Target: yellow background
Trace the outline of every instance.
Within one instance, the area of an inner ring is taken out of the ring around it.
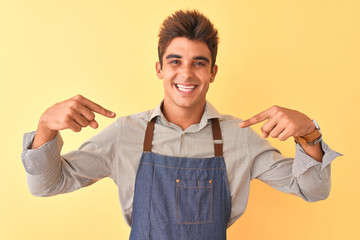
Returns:
[[[47,198],[35,198],[27,190],[25,171],[20,160],[23,133],[35,130],[40,115],[51,105],[79,93],[116,112],[119,117],[153,108],[159,103],[163,95],[161,81],[156,78],[154,67],[157,60],[157,33],[162,20],[174,11],[180,9],[195,8],[200,10],[211,19],[219,30],[221,39],[218,55],[219,73],[208,94],[208,98],[221,112],[247,118],[275,104],[304,112],[320,124],[326,142],[335,150],[344,154],[332,164],[332,191],[328,200],[315,203],[308,203],[291,195],[281,193],[258,181],[252,183],[248,208],[243,216],[228,231],[228,239],[360,239],[359,225],[360,203],[358,141],[359,129],[360,77],[360,1],[341,0],[272,1],[268,0],[236,1],[196,1],[192,0],[172,1],[40,1],[0,0],[0,63],[1,145],[0,218],[0,239],[128,239],[130,229],[124,222],[117,196],[117,188],[110,179],[105,179],[90,187],[68,194]],[[61,132],[65,141],[64,152],[77,148],[81,143],[98,132],[114,120],[97,117],[100,127],[96,131],[88,127],[78,134],[68,131]],[[269,140],[286,155],[294,155],[294,145],[292,140],[283,141]],[[254,128],[258,133],[262,125],[258,124]]]

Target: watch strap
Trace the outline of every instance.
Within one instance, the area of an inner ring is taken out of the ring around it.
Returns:
[[[314,145],[321,141],[322,136],[320,131],[319,128],[316,128],[312,133],[302,136],[294,137],[295,142],[302,144],[311,145],[309,146]]]

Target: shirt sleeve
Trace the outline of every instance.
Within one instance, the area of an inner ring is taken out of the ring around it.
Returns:
[[[268,141],[260,136],[250,129],[249,132],[249,154],[252,162],[251,175],[251,179],[256,178],[277,189],[283,192],[293,194],[302,198],[307,201],[316,201],[326,199],[330,193],[331,183],[331,163],[334,159],[342,154],[336,152],[330,149],[324,141],[321,141],[321,145],[324,152],[322,162],[317,161],[308,155],[306,153],[300,144],[296,144],[296,151],[295,158],[287,158],[281,155],[281,153],[276,148],[272,147]]]
[[[23,164],[26,170],[27,180],[30,192],[35,196],[50,196],[73,191],[83,187],[88,186],[101,179],[109,176],[115,178],[112,174],[113,164],[116,153],[116,145],[118,138],[118,132],[117,123],[115,122],[81,145],[78,150],[72,151],[61,156],[61,150],[63,145],[63,141],[59,132],[56,137],[37,149],[30,149],[36,132],[25,133],[23,139],[23,151],[21,156]]]

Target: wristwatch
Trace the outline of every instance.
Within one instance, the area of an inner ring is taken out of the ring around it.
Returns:
[[[316,127],[315,131],[314,131],[311,133],[303,136],[295,137],[294,138],[295,142],[299,143],[303,145],[313,146],[314,145],[318,143],[322,140],[322,136],[319,125],[318,124],[315,120],[312,120],[314,123]]]

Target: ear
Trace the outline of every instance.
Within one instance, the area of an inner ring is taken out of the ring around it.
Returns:
[[[210,80],[210,83],[214,82],[215,78],[216,75],[218,70],[218,66],[215,64],[213,68],[212,68]]]
[[[155,65],[156,69],[157,76],[159,79],[163,79],[163,74],[160,62],[156,62],[156,67]]]

